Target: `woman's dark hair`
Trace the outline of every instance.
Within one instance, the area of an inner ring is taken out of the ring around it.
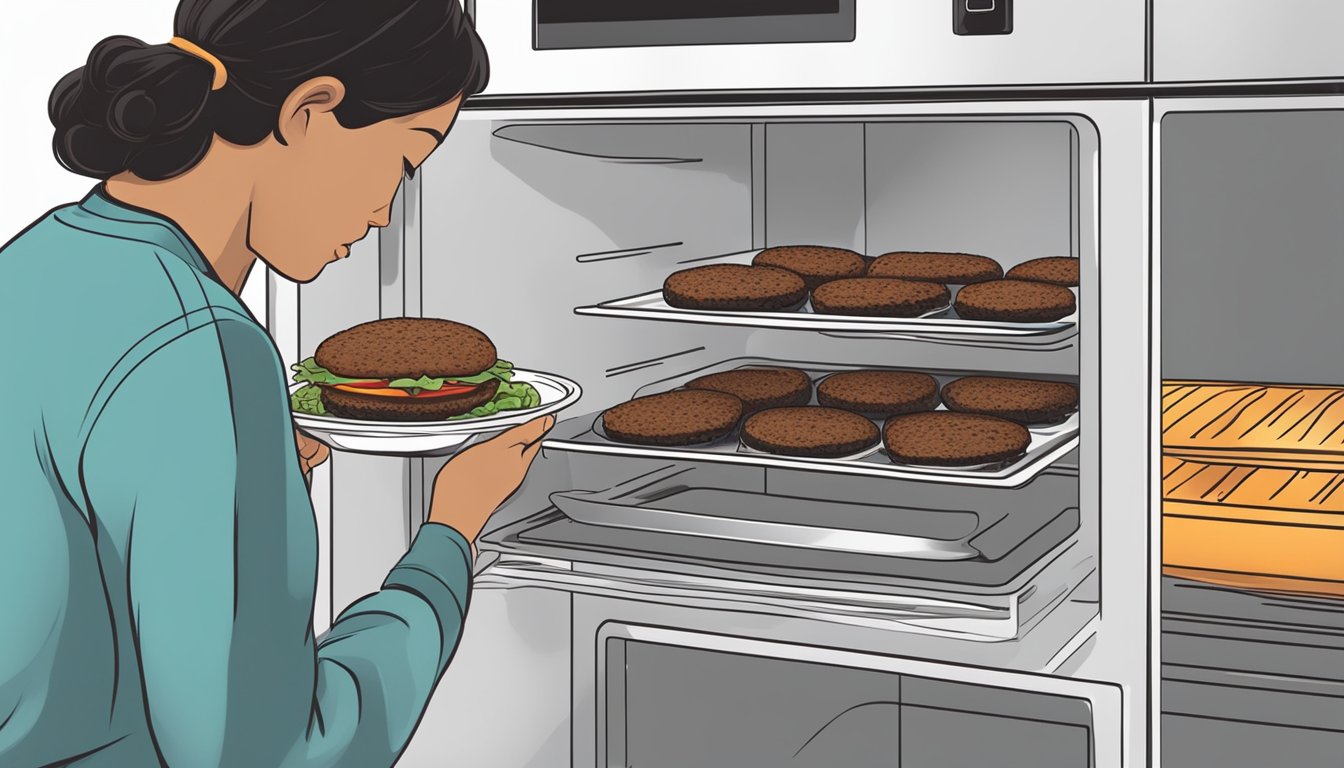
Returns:
[[[280,106],[297,85],[317,76],[332,76],[345,83],[346,96],[333,113],[342,126],[355,128],[437,107],[459,96],[480,93],[489,77],[486,51],[458,0],[180,0],[173,31],[224,62],[228,80],[221,90],[211,91],[215,68],[205,60],[168,44],[150,45],[131,37],[109,37],[93,47],[85,66],[66,75],[52,91],[47,110],[55,128],[54,149],[58,161],[70,171],[104,180],[127,170],[146,180],[163,180],[190,170],[205,156],[214,134],[236,145],[254,145],[277,130]]]

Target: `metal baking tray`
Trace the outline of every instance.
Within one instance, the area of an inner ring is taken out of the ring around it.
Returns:
[[[953,307],[937,310],[919,318],[883,318],[819,314],[810,311],[810,304],[794,312],[733,311],[688,310],[667,305],[660,289],[638,295],[575,308],[576,314],[705,324],[822,332],[850,336],[869,336],[966,343],[984,343],[996,346],[1052,347],[1077,335],[1078,311],[1060,320],[1042,323],[1022,323],[968,320],[959,317]],[[747,251],[696,261],[691,267],[712,264],[749,264],[758,251]],[[950,285],[954,300],[960,286]]]
[[[975,543],[987,531],[997,528],[994,540],[1020,542],[1042,525],[1038,515],[966,510],[904,507],[778,495],[728,487],[693,467],[670,466],[601,491],[560,491],[549,496],[553,504],[570,519],[579,523],[789,546],[934,560],[965,560],[985,555]]]
[[[736,433],[714,443],[671,447],[632,445],[609,440],[602,431],[601,412],[568,420],[556,426],[544,444],[546,449],[583,453],[634,456],[808,470],[985,486],[1014,487],[1024,484],[1078,445],[1079,415],[1076,411],[1060,423],[1028,426],[1031,441],[1024,456],[1003,463],[978,467],[939,467],[898,464],[891,461],[881,447],[855,458],[831,459],[784,456],[758,452],[742,445]],[[636,392],[635,397],[673,390],[694,378],[711,373],[754,367],[791,367],[805,370],[816,381],[831,373],[848,370],[917,370],[892,367],[826,365],[802,362],[747,358],[731,360],[647,385]],[[965,373],[917,369],[935,377],[941,386]],[[1036,378],[1077,382],[1074,377],[1040,376]]]

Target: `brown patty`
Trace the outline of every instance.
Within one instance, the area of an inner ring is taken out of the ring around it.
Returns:
[[[421,421],[438,421],[466,413],[492,399],[497,392],[499,381],[492,379],[468,393],[429,398],[393,397],[357,394],[327,387],[321,387],[321,400],[326,410],[337,417],[378,421],[416,422]]]
[[[1068,257],[1046,257],[1028,261],[1011,268],[1006,275],[1009,279],[1029,280],[1067,287],[1075,287],[1080,285],[1080,259]]]
[[[864,276],[866,263],[860,254],[848,249],[829,247],[805,245],[767,248],[754,257],[752,264],[786,269],[801,276],[810,290],[826,282],[837,279]]]
[[[1076,297],[1068,288],[1044,283],[1006,279],[966,286],[958,292],[955,305],[958,314],[962,319],[1019,322],[1052,322],[1072,314],[1076,309]]]
[[[711,442],[726,436],[734,430],[743,415],[743,402],[732,394],[704,390],[680,390],[637,398],[609,409],[602,415],[603,429],[609,438],[620,442],[649,445],[677,446]]]
[[[685,309],[728,311],[773,310],[791,310],[800,307],[806,298],[806,286],[802,278],[791,272],[779,268],[729,264],[703,266],[675,272],[666,279],[663,288],[664,299],[670,306]]]
[[[813,406],[768,409],[750,416],[743,425],[742,441],[751,448],[775,454],[821,458],[840,458],[856,454],[874,446],[881,436],[875,423],[859,415],[845,410]]]
[[[497,361],[496,347],[483,332],[464,324],[435,318],[388,318],[361,324],[331,336],[320,344],[314,354],[317,364],[339,376],[360,379],[380,379],[465,376],[478,374],[492,367]]]
[[[845,409],[875,416],[886,416],[934,409],[939,403],[939,388],[937,380],[927,374],[895,371],[848,371],[829,375],[818,384],[817,395],[819,405]]]
[[[982,376],[969,376],[950,383],[943,389],[943,400],[950,410],[996,416],[1025,424],[1033,424],[1060,421],[1078,407],[1078,390],[1073,384],[1061,382]]]
[[[812,293],[812,305],[815,312],[825,314],[889,317],[917,317],[948,305],[951,293],[945,286],[932,283],[885,278],[855,278],[832,281],[821,286]]]
[[[707,375],[692,380],[685,385],[689,389],[718,391],[734,395],[743,401],[746,414],[772,407],[805,405],[811,400],[812,386],[810,377],[801,370],[789,368],[735,370]]]
[[[888,277],[937,283],[963,285],[1003,278],[1002,267],[993,259],[982,256],[960,253],[920,252],[892,252],[880,256],[869,265],[867,275],[873,277]]]
[[[894,462],[934,466],[968,466],[1006,461],[1022,455],[1029,447],[1031,436],[1027,429],[1014,422],[990,416],[941,411],[896,416],[888,420],[883,429],[883,437],[889,455]]]

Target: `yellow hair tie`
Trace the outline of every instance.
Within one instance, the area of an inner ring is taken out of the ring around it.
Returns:
[[[168,44],[178,48],[211,64],[215,72],[211,90],[216,91],[224,87],[227,81],[227,69],[222,61],[199,46],[181,37],[173,37]]]

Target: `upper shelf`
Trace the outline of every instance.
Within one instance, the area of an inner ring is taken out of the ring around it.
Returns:
[[[667,305],[660,290],[576,308],[576,314],[713,325],[808,331],[843,337],[893,339],[949,344],[1050,351],[1067,348],[1078,332],[1078,311],[1058,321],[1043,323],[1017,323],[967,320],[959,317],[954,307],[931,316],[916,318],[883,318],[816,314],[808,306],[793,312],[715,311],[681,309]],[[749,264],[758,251],[749,251],[696,261],[697,266],[705,264]]]

